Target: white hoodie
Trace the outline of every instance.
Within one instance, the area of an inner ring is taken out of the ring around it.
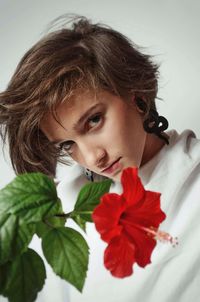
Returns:
[[[87,234],[86,236],[73,221],[68,220],[67,225],[76,229],[86,238],[90,248],[89,268],[86,281],[83,289],[83,293],[79,293],[75,288],[52,274],[48,268],[49,277],[37,301],[42,302],[103,302],[187,302],[199,301],[200,293],[200,142],[191,130],[186,130],[179,134],[174,129],[166,132],[170,136],[169,145],[165,145],[153,158],[139,169],[139,175],[146,190],[161,192],[161,209],[166,213],[167,217],[161,224],[159,229],[168,232],[174,237],[178,237],[179,245],[174,248],[169,244],[158,242],[151,256],[151,263],[144,268],[139,267],[136,263],[133,267],[134,271],[132,276],[122,279],[115,278],[105,268],[103,264],[103,254],[107,244],[101,240],[93,223],[87,223]],[[81,187],[88,181],[83,173],[83,169],[78,164],[71,167],[65,167],[66,175],[58,185],[57,190],[63,204],[64,211],[68,212],[72,210]],[[110,192],[121,193],[121,184],[116,182],[111,185]],[[95,180],[101,180],[96,174]]]

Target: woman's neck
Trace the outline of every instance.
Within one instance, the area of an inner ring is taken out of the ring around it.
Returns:
[[[144,150],[142,158],[141,165],[139,166],[142,166],[152,159],[160,150],[164,147],[165,143],[164,141],[154,134],[149,134],[148,132],[146,139]],[[165,133],[165,134],[167,137],[169,136]]]

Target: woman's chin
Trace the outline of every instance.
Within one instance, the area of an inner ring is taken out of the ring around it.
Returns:
[[[121,182],[121,179],[122,171],[120,171],[114,175],[110,177],[113,181]]]

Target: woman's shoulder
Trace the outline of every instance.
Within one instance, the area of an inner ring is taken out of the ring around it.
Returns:
[[[166,132],[169,136],[170,137],[169,142],[169,149],[181,149],[186,153],[199,153],[198,151],[200,147],[200,138],[198,138],[194,131],[190,129],[186,129],[180,133],[178,132],[174,129],[173,129]]]
[[[169,152],[168,161],[169,166],[172,168],[172,172],[174,176],[174,178],[180,176],[179,181],[179,187],[181,182],[186,185],[187,182],[189,187],[191,187],[196,183],[200,184],[200,140],[197,136],[194,131],[190,129],[187,129],[179,133],[173,129],[172,134],[172,141],[171,152]]]
[[[169,136],[169,144],[164,146],[160,151],[155,157],[155,162],[164,162],[168,161],[169,164],[175,162],[178,160],[180,161],[181,158],[188,159],[190,162],[195,161],[197,162],[200,161],[200,140],[192,129],[185,129],[184,131],[180,132],[174,129],[170,130],[165,133]]]
[[[186,129],[180,133],[173,129],[168,132],[169,136],[170,136],[168,148],[167,146],[166,151],[166,155],[165,153],[166,161],[170,164],[177,165],[178,162],[180,166],[186,165],[191,167],[191,168],[194,167],[200,163],[200,140],[197,136],[194,131],[190,129]]]
[[[173,129],[166,132],[169,137],[169,145],[165,145],[151,160],[141,167],[139,169],[139,174],[142,179],[144,184],[155,182],[155,181],[160,183],[162,178],[162,182],[166,182],[166,179],[180,176],[181,179],[185,175],[189,176],[192,171],[200,164],[200,141],[197,137],[195,133],[190,129],[186,129],[179,133],[177,130]]]

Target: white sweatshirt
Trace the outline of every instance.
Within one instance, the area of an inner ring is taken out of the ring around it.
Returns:
[[[200,293],[200,142],[191,130],[186,130],[179,134],[174,130],[165,132],[170,136],[169,145],[165,145],[153,158],[139,169],[139,175],[146,190],[161,192],[161,209],[166,213],[167,217],[161,224],[159,229],[178,237],[179,245],[174,248],[169,244],[158,242],[151,256],[152,263],[143,268],[134,263],[134,272],[132,276],[122,279],[115,278],[105,268],[103,264],[103,254],[107,244],[102,241],[93,223],[87,223],[87,235],[85,235],[75,223],[69,220],[67,225],[76,229],[87,239],[90,249],[89,267],[83,293],[79,293],[75,288],[52,273],[48,266],[48,278],[44,287],[37,300],[39,302],[129,302],[194,302],[199,301]],[[67,212],[73,209],[77,196],[82,186],[89,182],[83,173],[83,169],[78,164],[71,167],[65,167],[66,175],[58,185],[57,190],[63,204],[64,211]],[[121,184],[116,182],[111,185],[110,192],[121,193]],[[31,246],[40,252],[36,239]],[[95,180],[102,180],[96,174]]]

